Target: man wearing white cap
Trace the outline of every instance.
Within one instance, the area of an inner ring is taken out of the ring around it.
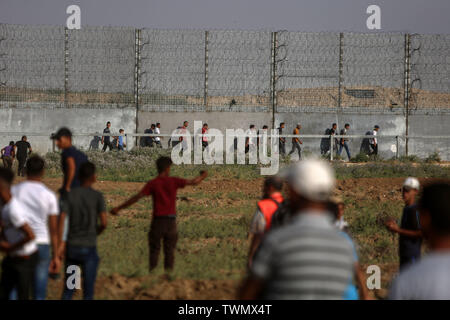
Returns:
[[[291,211],[295,213],[288,224],[277,228],[268,233],[254,259],[251,267],[249,276],[243,284],[240,294],[240,299],[256,299],[260,298],[269,299],[343,299],[349,282],[354,272],[354,261],[352,245],[334,226],[332,216],[328,209],[328,203],[335,186],[334,172],[328,164],[322,161],[309,159],[295,164],[281,174],[288,184]]]
[[[401,268],[420,259],[421,254],[422,234],[420,223],[419,214],[416,203],[416,198],[419,192],[420,184],[416,178],[410,177],[404,181],[402,189],[402,195],[405,205],[401,219],[401,223],[399,227],[393,219],[386,221],[386,227],[393,232],[399,234],[399,248],[400,268]]]

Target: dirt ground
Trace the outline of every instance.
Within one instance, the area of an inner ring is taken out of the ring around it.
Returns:
[[[218,280],[170,279],[163,276],[158,276],[127,278],[116,273],[108,276],[99,278],[97,282],[97,296],[112,299],[232,299],[236,297],[236,291],[240,282],[239,280]],[[387,201],[401,201],[401,184],[405,178],[362,178],[341,180],[337,182],[336,194],[341,195],[354,201],[372,199],[376,199],[382,202]],[[220,194],[226,192],[238,192],[245,201],[245,197],[256,200],[260,195],[263,178],[254,181],[247,181],[234,179],[222,180],[207,180],[195,188],[187,187],[183,192],[183,197],[177,201],[190,201],[204,205],[209,201],[207,197],[198,197],[198,193],[213,194]],[[126,182],[98,181],[96,188],[104,193],[109,207],[116,205],[132,194],[139,191],[143,187],[144,183]],[[44,181],[50,188],[56,191],[61,183],[61,179],[49,178]],[[53,280],[50,284],[50,291],[59,291],[62,286],[62,280]],[[225,195],[213,200],[219,202],[219,206],[227,206],[227,201],[230,201]],[[422,185],[437,179],[419,179]],[[217,240],[213,238],[199,240],[210,244]],[[385,269],[392,269],[393,274],[397,265],[387,265]],[[380,291],[375,296],[385,296],[386,292]],[[233,202],[242,200],[234,198]],[[230,239],[232,240],[241,241],[240,239]]]

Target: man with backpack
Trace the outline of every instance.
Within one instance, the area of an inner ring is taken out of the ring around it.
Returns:
[[[250,232],[252,236],[249,253],[248,262],[249,267],[251,266],[253,257],[259,246],[264,235],[271,227],[272,217],[284,200],[281,191],[284,183],[278,177],[270,177],[265,179],[263,187],[263,197],[257,204],[257,209],[254,215],[251,223]]]

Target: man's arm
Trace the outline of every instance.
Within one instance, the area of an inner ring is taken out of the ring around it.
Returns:
[[[208,175],[208,172],[206,171],[201,171],[199,176],[195,177],[197,178],[191,179],[186,181],[186,185],[197,185],[203,181]]]
[[[120,205],[112,209],[111,209],[110,213],[114,215],[117,215],[119,212],[120,211],[134,204],[139,201],[139,200],[145,196],[145,195],[142,191],[137,194],[133,196]]]
[[[264,281],[261,279],[253,275],[249,275],[244,281],[241,286],[238,293],[238,299],[241,300],[256,300],[261,298],[261,296],[264,286]]]
[[[411,230],[400,228],[395,221],[391,220],[385,223],[387,228],[392,232],[396,233],[400,235],[412,238],[422,238],[423,236],[423,234],[421,230]]]
[[[68,157],[66,160],[67,171],[66,174],[66,183],[64,187],[64,188],[66,191],[70,191],[70,187],[75,176],[76,167],[74,158],[72,157]]]
[[[32,149],[31,145],[30,144],[28,150],[29,148],[29,154],[31,154],[33,152]]]
[[[101,212],[99,216],[100,218],[100,223],[97,228],[97,235],[99,235],[106,229],[107,225],[107,213],[105,212]]]
[[[251,235],[253,236],[252,237],[249,250],[248,259],[248,267],[250,268],[252,264],[253,260],[253,258],[257,250],[261,243],[263,236],[263,234],[261,233],[255,233]]]
[[[59,216],[57,215],[49,215],[48,220],[48,225],[49,229],[51,246],[52,250],[52,260],[49,269],[50,273],[56,273],[59,271],[61,263],[58,253],[59,240],[58,235],[58,222]]]
[[[24,234],[25,235],[23,239],[18,242],[14,244],[12,244],[4,240],[0,242],[0,250],[6,252],[11,252],[19,248],[20,248],[27,243],[35,239],[35,235],[32,230],[30,226],[26,223],[19,228]]]

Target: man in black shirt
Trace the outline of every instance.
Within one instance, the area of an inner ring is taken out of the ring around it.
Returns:
[[[82,152],[75,148],[72,144],[72,135],[71,131],[67,128],[60,128],[56,134],[52,135],[52,139],[56,140],[56,144],[58,148],[62,150],[61,157],[61,162],[63,173],[63,183],[62,190],[68,192],[73,188],[80,186],[80,181],[78,177],[79,167],[88,160],[86,155]]]
[[[113,146],[111,142],[111,136],[107,135],[109,136],[102,136],[102,141],[103,147],[102,151],[105,152],[108,146],[110,151],[113,149]],[[103,133],[108,134],[112,133],[110,131],[111,123],[108,121],[106,125],[106,127],[103,131]]]
[[[416,198],[419,191],[419,181],[415,178],[410,177],[405,180],[402,190],[403,199],[405,203],[403,211],[400,228],[394,220],[390,220],[386,222],[387,228],[391,231],[399,234],[399,247],[400,269],[409,264],[417,262],[420,258],[421,254],[422,234],[419,216],[416,203]]]
[[[28,155],[32,153],[32,149],[30,144],[27,140],[27,136],[23,136],[22,139],[15,144],[16,149],[15,153],[18,161],[18,176],[25,176],[25,174],[24,170],[26,162]]]

